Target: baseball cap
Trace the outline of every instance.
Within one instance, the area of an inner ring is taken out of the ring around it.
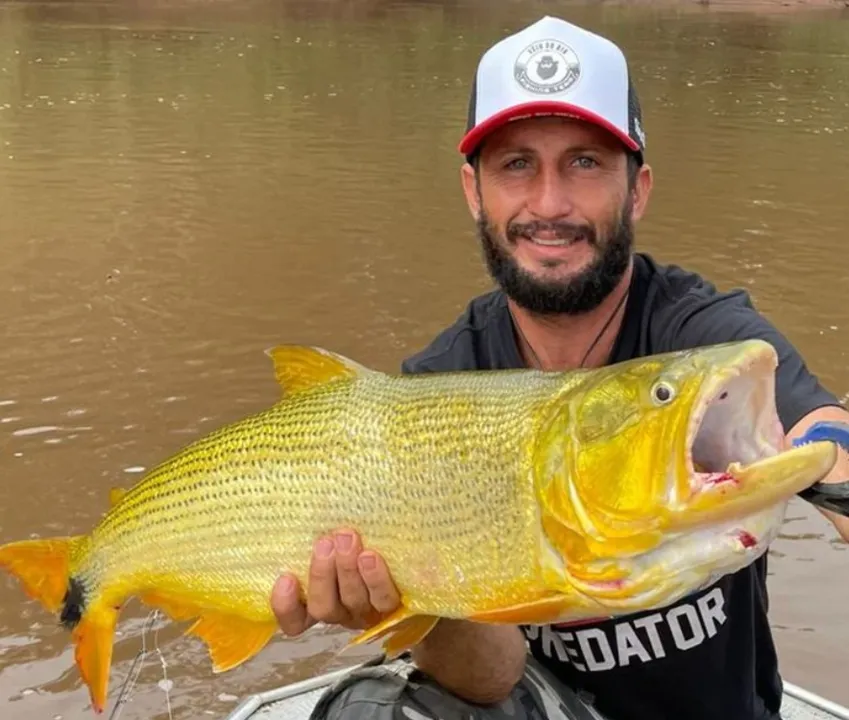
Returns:
[[[547,16],[495,44],[481,57],[472,86],[466,132],[458,149],[469,158],[488,134],[512,120],[538,116],[560,116],[576,118],[595,124],[609,131],[642,160],[645,144],[639,101],[632,83],[626,59],[621,49],[610,40],[558,18]]]

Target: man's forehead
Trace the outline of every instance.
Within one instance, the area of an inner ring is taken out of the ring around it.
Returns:
[[[519,147],[530,149],[547,147],[565,149],[571,146],[596,146],[600,148],[619,149],[624,151],[624,147],[611,133],[596,125],[582,119],[560,116],[547,116],[518,119],[507,123],[490,134],[483,143],[484,151],[503,150]]]

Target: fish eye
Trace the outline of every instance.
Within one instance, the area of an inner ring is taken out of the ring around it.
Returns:
[[[652,389],[652,398],[656,405],[664,405],[672,401],[675,396],[675,390],[671,385],[663,381],[658,381]]]

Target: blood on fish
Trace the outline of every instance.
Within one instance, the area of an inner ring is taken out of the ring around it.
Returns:
[[[751,548],[757,546],[758,542],[756,537],[746,531],[741,531],[738,536],[738,538],[742,545],[746,548]]]
[[[723,472],[715,472],[706,475],[703,481],[705,485],[716,485],[728,482],[734,482],[736,485],[736,478],[731,473]]]

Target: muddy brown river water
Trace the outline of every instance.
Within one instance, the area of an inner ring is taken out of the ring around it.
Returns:
[[[638,228],[638,244],[661,259],[700,269],[722,286],[743,285],[804,353],[810,365],[841,397],[849,393],[849,260],[846,255],[849,133],[849,17],[836,12],[757,14],[690,8],[470,0],[417,2],[0,2],[0,539],[86,531],[107,507],[109,487],[133,483],[141,471],[200,434],[272,402],[278,394],[263,348],[280,341],[321,344],[388,371],[453,319],[470,296],[489,287],[459,187],[457,144],[465,119],[468,85],[479,52],[496,38],[545,12],[560,12],[619,41],[628,52],[642,101],[656,186],[648,215]],[[847,704],[849,553],[826,521],[802,501],[794,501],[783,535],[771,552],[771,613],[786,678]],[[0,717],[80,720],[92,716],[66,634],[10,581],[0,578]],[[174,718],[221,717],[243,696],[366,656],[334,657],[346,636],[320,630],[294,641],[277,640],[248,665],[216,678],[200,643],[168,624],[159,631]],[[162,665],[152,659],[143,669],[122,718],[167,718]],[[123,614],[112,677],[113,700],[139,650],[145,612],[135,603]]]

